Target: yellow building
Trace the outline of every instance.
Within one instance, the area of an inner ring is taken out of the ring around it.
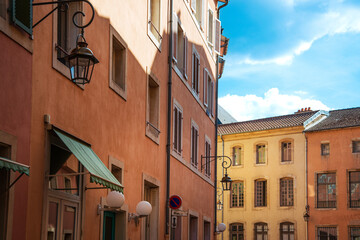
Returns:
[[[227,228],[223,234],[218,236],[218,239],[229,239],[233,240],[246,239],[264,240],[269,239],[292,239],[305,240],[306,224],[303,218],[306,202],[306,183],[305,179],[306,163],[306,157],[305,153],[306,143],[303,132],[305,124],[316,118],[316,111],[303,111],[294,114],[243,122],[220,125],[218,131],[218,155],[229,156],[232,160],[232,165],[227,171],[233,182],[231,191],[218,192],[218,205],[217,220],[226,224]],[[223,177],[221,164],[218,164],[218,181]]]

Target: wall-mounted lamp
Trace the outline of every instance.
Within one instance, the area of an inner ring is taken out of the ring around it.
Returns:
[[[147,216],[151,213],[152,209],[152,207],[150,203],[146,201],[142,201],[138,203],[136,207],[136,213],[129,213],[128,216],[128,222],[129,222],[133,219],[135,223],[136,226],[138,226],[139,222],[139,218],[142,218]]]
[[[308,222],[310,217],[309,210],[309,205],[306,205],[305,207],[305,211],[303,215],[304,221],[307,222]]]
[[[93,54],[93,52],[86,46],[88,45],[84,37],[84,28],[88,27],[92,22],[94,18],[95,14],[95,10],[91,3],[87,0],[60,0],[62,1],[44,2],[36,3],[32,3],[32,6],[36,6],[54,4],[58,5],[53,9],[46,15],[31,27],[34,28],[47,17],[52,14],[56,10],[65,11],[61,9],[68,9],[68,4],[74,2],[86,2],[91,7],[92,11],[92,16],[89,22],[84,25],[80,25],[76,23],[75,19],[78,14],[85,16],[84,12],[78,11],[74,13],[72,19],[73,23],[76,27],[81,29],[81,34],[79,34],[76,40],[76,48],[72,50],[70,54],[66,53],[67,54],[64,58],[66,65],[70,68],[70,73],[71,81],[77,84],[86,84],[90,82],[95,64],[100,63]]]
[[[226,225],[223,223],[219,223],[216,230],[217,233],[221,233],[225,231],[226,229]]]
[[[106,198],[106,206],[104,207],[101,206],[101,204],[98,204],[97,212],[99,216],[101,212],[102,211],[115,211],[120,208],[121,208],[125,201],[125,198],[123,194],[119,192],[115,191],[110,191]]]
[[[208,162],[210,162],[216,160],[218,157],[218,159],[222,158],[223,159],[222,164],[224,176],[221,181],[223,188],[224,191],[230,190],[232,185],[232,181],[230,177],[229,177],[227,173],[227,169],[232,165],[232,161],[230,157],[226,156],[201,156],[201,162],[204,159],[214,158]],[[209,164],[207,163],[201,165],[201,170],[203,169],[206,164]]]

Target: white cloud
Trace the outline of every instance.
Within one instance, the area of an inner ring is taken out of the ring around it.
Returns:
[[[244,95],[246,96],[232,95],[228,94],[228,95],[219,98],[219,104],[235,118],[239,121],[251,120],[261,118],[282,115],[291,114],[302,108],[309,107],[314,110],[330,110],[327,106],[318,100],[307,98],[302,98],[296,95],[292,95],[280,94],[278,88],[271,88],[261,97],[254,95]]]

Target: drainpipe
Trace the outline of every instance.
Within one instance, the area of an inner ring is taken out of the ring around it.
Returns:
[[[308,204],[308,140],[305,134],[306,133],[303,133],[305,137],[305,193],[306,207]],[[306,230],[305,232],[306,236],[306,240],[308,240],[308,220],[306,223]]]
[[[171,134],[171,123],[172,103],[171,105],[172,97],[172,67],[173,45],[173,0],[170,0],[170,15],[169,13],[170,18],[169,25],[170,23],[169,44],[168,69],[168,88],[167,121],[167,134],[166,157],[167,164],[166,171],[166,221],[165,223],[166,235],[168,235],[170,226],[169,221],[169,208],[170,186],[170,162]]]
[[[219,66],[219,58],[220,58],[219,54],[217,54],[216,59],[216,80],[215,99],[215,145],[216,143],[215,152],[215,174],[214,179],[215,177],[214,183],[215,181],[214,188],[214,197],[215,195],[214,202],[214,214],[215,212],[214,219],[214,232],[216,231],[217,225],[217,201],[216,203],[217,197],[217,145],[218,125],[218,88],[219,74],[218,70]],[[227,5],[229,0],[225,0],[227,1],[223,5],[219,6],[217,11],[218,19],[220,19],[220,10]],[[223,194],[222,197],[223,199]],[[223,214],[223,209],[222,212]]]
[[[221,212],[222,210],[222,221],[221,221],[223,224],[224,220],[224,190],[222,196],[221,194],[222,198],[222,202],[223,206]],[[224,140],[222,135],[221,134],[222,146],[222,154],[224,157]],[[224,177],[224,168],[223,171],[222,177]],[[223,240],[223,234],[222,232],[222,237],[221,239]]]

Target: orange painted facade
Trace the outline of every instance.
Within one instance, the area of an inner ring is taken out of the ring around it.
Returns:
[[[0,59],[6,60],[0,63],[1,80],[1,103],[0,114],[0,133],[7,132],[17,137],[17,161],[30,165],[30,176],[22,179],[17,184],[12,216],[17,223],[8,239],[103,239],[109,216],[115,224],[112,236],[116,239],[169,239],[173,230],[177,239],[214,239],[215,226],[215,165],[214,161],[205,166],[206,159],[200,157],[206,155],[215,155],[215,123],[216,53],[209,37],[209,29],[213,27],[217,14],[217,0],[199,1],[201,5],[193,6],[192,1],[174,0],[173,11],[170,15],[168,1],[112,1],[91,0],[95,10],[94,22],[85,29],[85,37],[89,47],[100,62],[95,67],[90,84],[82,86],[70,82],[68,68],[61,62],[59,46],[67,52],[72,39],[71,19],[64,20],[61,12],[56,11],[33,29],[33,39],[21,32],[27,38],[24,49],[0,32],[0,44],[7,47],[6,51],[0,50]],[[110,171],[118,168],[116,177],[124,188],[125,204],[119,209],[108,209],[106,199],[109,189],[89,189],[103,186],[91,183],[88,174],[79,175],[83,170],[69,148],[55,133],[55,129],[91,148]],[[175,194],[181,196],[183,203],[181,209],[187,216],[179,217],[176,229],[167,228],[167,198]],[[171,87],[169,93],[169,43],[170,23],[176,22],[175,44],[180,44],[182,34],[185,46],[178,47],[175,59],[171,61]],[[137,203],[145,199],[153,204],[150,217],[139,219],[139,224],[130,218],[130,213],[135,213]],[[175,149],[175,106],[181,109],[181,144],[179,149]],[[57,5],[33,6],[33,23],[37,22]],[[72,11],[77,7],[85,12],[84,23],[90,19],[92,9],[85,3],[70,3],[67,11]],[[197,90],[193,89],[194,53],[199,57]],[[57,27],[67,21],[65,41]],[[158,7],[157,15],[159,22],[150,17],[152,13],[151,3]],[[117,68],[121,70],[122,82],[115,81]],[[197,136],[192,135],[192,126],[197,126]],[[186,58],[185,65],[180,67],[180,58]],[[170,127],[168,132],[168,110],[170,111]],[[121,55],[121,67],[118,63],[117,54]],[[153,32],[151,24],[156,25],[157,33]],[[169,94],[171,101],[168,109],[168,99]],[[213,14],[211,25],[209,14]],[[71,154],[70,158],[61,156]]]
[[[360,127],[347,127],[342,128],[310,132],[306,132],[307,143],[308,173],[308,203],[310,207],[310,216],[308,224],[308,239],[318,239],[319,231],[324,228],[332,227],[337,235],[337,239],[350,239],[350,227],[358,227],[360,224],[360,209],[351,207],[350,208],[349,201],[350,192],[349,187],[349,172],[355,171],[360,169],[360,157],[359,153],[353,153],[352,149],[354,140],[358,140],[360,136]],[[321,187],[318,182],[321,176],[328,173],[336,175],[336,190],[328,188],[329,199],[335,201],[334,205],[327,208],[321,206],[322,197],[319,196]],[[330,148],[329,153],[322,154],[321,147],[322,144],[329,144]],[[359,191],[354,188],[353,191]]]

